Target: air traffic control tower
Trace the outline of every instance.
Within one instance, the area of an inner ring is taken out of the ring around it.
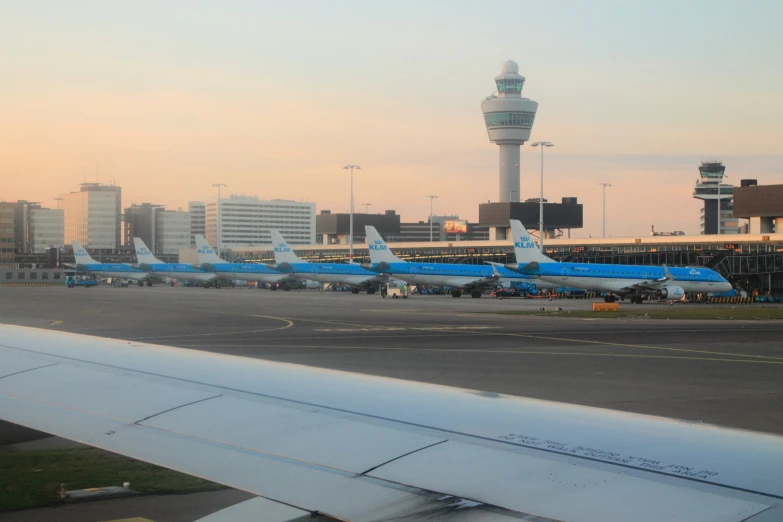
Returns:
[[[519,67],[514,61],[508,60],[502,65],[501,74],[495,77],[497,92],[483,101],[481,106],[490,141],[500,146],[499,159],[499,202],[520,202],[520,146],[529,139],[538,106],[537,102],[521,97],[521,93],[525,78],[519,74]]]

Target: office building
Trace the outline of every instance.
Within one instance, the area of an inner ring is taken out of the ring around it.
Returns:
[[[0,267],[13,267],[15,256],[15,203],[5,202],[0,202]]]
[[[156,245],[158,249],[156,253],[173,255],[179,253],[180,249],[187,249],[191,247],[191,219],[188,211],[178,210],[177,211],[160,209],[156,221]]]
[[[201,235],[206,237],[206,206],[204,202],[191,201],[188,205],[188,210],[190,214],[191,232],[191,248],[196,248],[195,235]]]
[[[121,215],[121,188],[114,185],[105,185],[98,183],[82,183],[79,191],[62,195],[62,208],[64,212],[64,242],[69,245],[75,239],[91,249],[107,249],[114,250],[120,247],[121,241],[122,224]]]
[[[783,234],[783,185],[773,185],[759,186],[756,179],[742,179],[739,187],[733,188],[733,214],[735,219],[743,218],[749,220],[748,234]]]
[[[733,213],[733,185],[722,183],[725,173],[725,166],[719,160],[708,160],[702,162],[699,168],[700,177],[697,181],[693,194],[693,198],[703,200],[704,204],[700,211],[700,234],[735,234],[739,232],[739,224]]]
[[[255,196],[233,195],[206,204],[206,237],[209,243],[223,249],[232,249],[244,246],[271,244],[270,230],[278,230],[290,244],[313,244],[315,240],[315,203],[283,200],[262,200]]]
[[[483,101],[481,107],[490,141],[499,146],[499,202],[520,202],[520,146],[529,139],[538,106],[537,102],[520,97],[525,78],[519,74],[518,64],[510,60],[502,65],[501,74],[495,77],[497,92]]]
[[[28,215],[26,237],[27,235],[27,253],[44,253],[50,248],[61,248],[64,244],[64,211],[61,209],[41,208],[30,208]]]
[[[149,203],[143,203],[139,205],[133,204],[125,209],[124,214],[124,229],[125,247],[134,248],[133,238],[138,237],[143,241],[153,253],[160,253],[157,244],[157,223],[159,212],[164,211],[162,206]]]

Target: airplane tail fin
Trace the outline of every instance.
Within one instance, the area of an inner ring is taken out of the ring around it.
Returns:
[[[217,255],[205,238],[201,235],[195,235],[197,250],[197,255],[199,264],[221,264],[226,262]]]
[[[137,264],[145,264],[149,265],[154,264],[164,264],[154,256],[143,241],[143,240],[137,237],[133,238],[137,260]]]
[[[368,247],[371,261],[374,264],[381,263],[406,262],[399,258],[392,253],[381,236],[373,226],[365,226]]]
[[[270,230],[273,243],[275,260],[276,264],[291,263],[306,263],[295,254],[281,234],[275,230]]]
[[[84,247],[78,241],[74,240],[72,243],[76,265],[81,264],[83,265],[88,264],[99,264],[88,253]]]
[[[510,220],[510,224],[513,236],[514,248],[517,264],[521,266],[525,264],[533,262],[542,263],[551,263],[555,261],[543,254],[534,241],[532,241],[526,229],[519,220]]]

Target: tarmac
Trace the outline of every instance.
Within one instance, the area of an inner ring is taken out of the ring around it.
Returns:
[[[378,295],[333,292],[153,287],[116,288],[102,286],[91,288],[42,287],[0,288],[0,322],[239,355],[536,398],[662,416],[773,433],[783,434],[783,321],[702,321],[616,318],[578,318],[498,315],[491,312],[560,307],[564,310],[589,310],[592,301],[561,299],[555,301],[414,295],[407,299],[383,299]],[[5,424],[0,425],[0,444],[19,443],[45,435]],[[623,309],[651,310],[664,305],[652,303],[633,305],[622,303]],[[152,520],[175,520],[162,516]]]

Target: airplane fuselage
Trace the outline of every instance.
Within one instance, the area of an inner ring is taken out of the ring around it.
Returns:
[[[569,287],[623,293],[623,289],[639,285],[660,286],[667,285],[680,287],[687,293],[717,293],[731,290],[731,284],[716,272],[706,268],[669,268],[668,270],[673,279],[665,280],[666,273],[663,267],[577,263],[540,263],[535,275],[543,281]]]
[[[528,276],[520,274],[501,266],[492,267],[488,265],[447,264],[435,263],[398,262],[400,263],[386,263],[383,272],[410,283],[428,286],[449,286],[459,288],[468,288],[478,286],[490,286],[501,281],[526,283],[541,289],[553,288],[557,285]]]
[[[211,281],[217,277],[216,273],[205,272],[195,268],[190,265],[181,263],[163,263],[161,264],[155,264],[145,265],[145,268],[148,268],[151,274],[167,277],[174,279],[181,280],[205,282]]]
[[[89,273],[105,277],[127,279],[137,281],[146,279],[150,276],[148,272],[136,269],[131,266],[123,264],[107,264],[101,263],[99,264],[78,264],[76,270],[78,271],[83,270]]]
[[[279,283],[292,278],[290,275],[272,269],[263,264],[241,263],[217,263],[211,265],[211,269],[207,273],[213,273],[220,277],[247,281],[269,283]]]
[[[334,284],[360,285],[378,282],[382,282],[386,279],[374,272],[365,269],[357,265],[330,263],[286,263],[286,273],[300,280],[310,280],[322,283]]]

